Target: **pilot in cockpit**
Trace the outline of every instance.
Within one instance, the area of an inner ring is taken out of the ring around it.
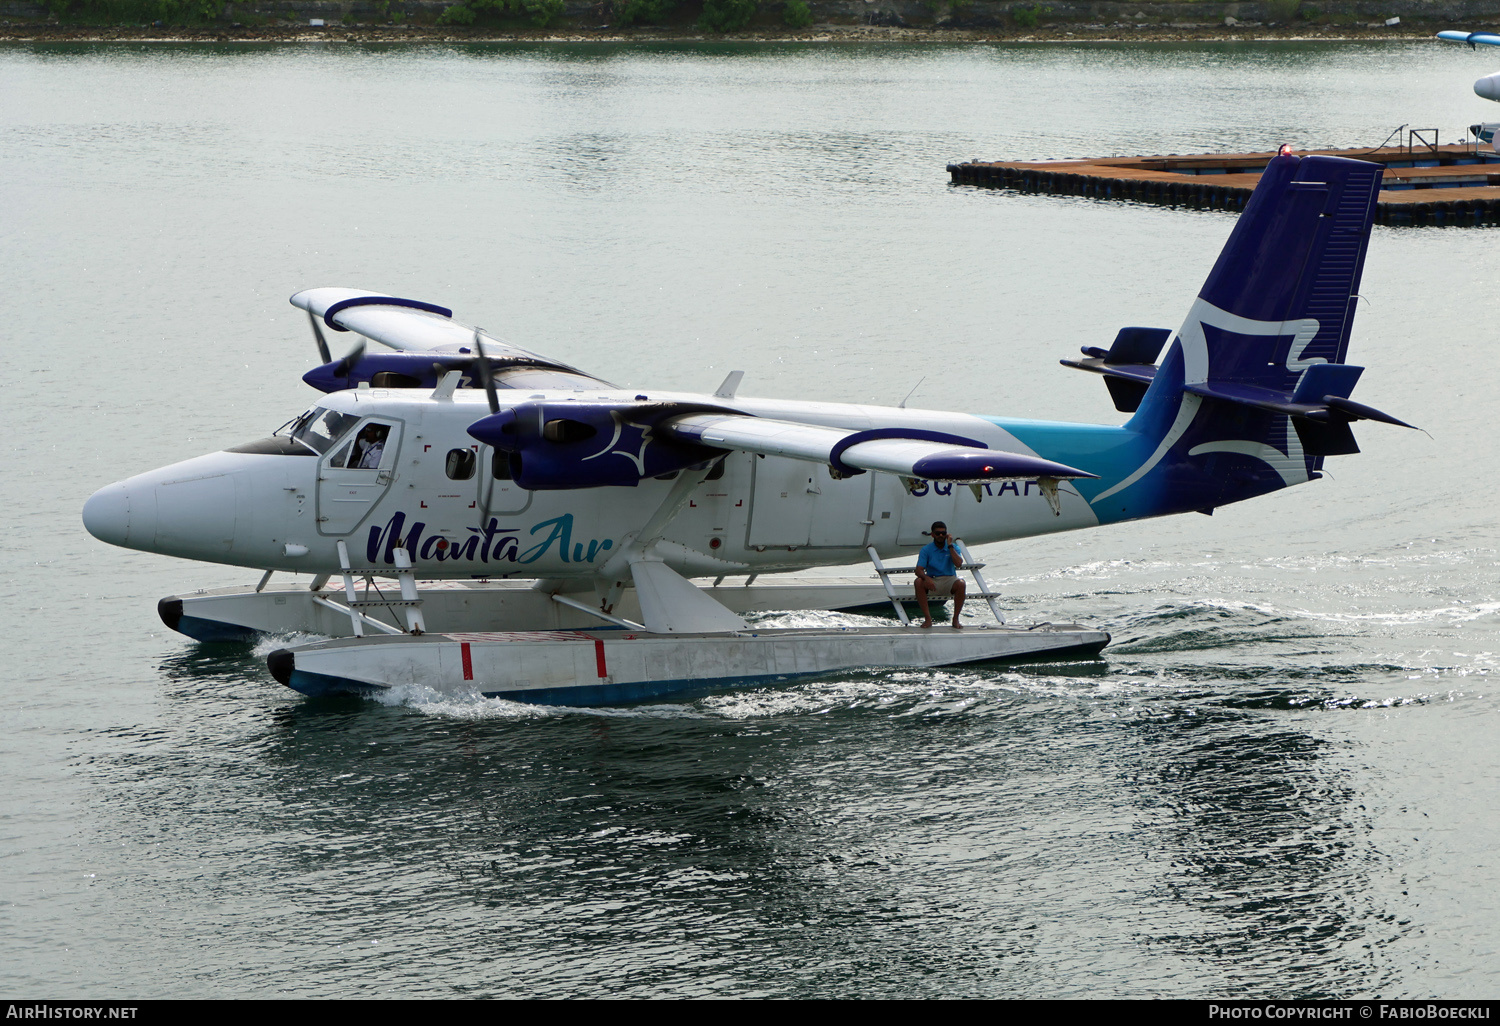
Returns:
[[[353,454],[348,466],[358,469],[378,469],[380,465],[385,441],[389,432],[389,426],[371,423],[361,430],[355,440]]]

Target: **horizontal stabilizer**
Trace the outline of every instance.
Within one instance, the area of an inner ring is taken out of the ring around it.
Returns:
[[[1157,370],[1155,363],[1163,347],[1172,334],[1170,329],[1139,327],[1122,327],[1108,351],[1092,346],[1082,348],[1083,360],[1060,360],[1063,365],[1104,375],[1114,405],[1120,412],[1133,412],[1137,410]]]
[[[1096,477],[1092,473],[1029,455],[988,449],[983,442],[960,436],[920,429],[890,428],[858,431],[733,414],[696,414],[665,420],[658,430],[674,439],[699,445],[824,463],[844,476],[874,470],[911,478],[964,483],[1003,480],[1031,480],[1047,477],[1063,480]]]
[[[1184,391],[1206,398],[1241,404],[1315,422],[1347,422],[1366,419],[1409,428],[1414,426],[1386,413],[1347,398],[1364,367],[1338,364],[1317,364],[1307,369],[1295,392],[1290,395],[1255,385],[1230,382],[1214,382],[1184,385]]]
[[[1352,420],[1367,419],[1394,425],[1415,429],[1415,426],[1366,405],[1344,398],[1333,396],[1325,396],[1324,399],[1331,410]]]
[[[1287,415],[1291,420],[1306,456],[1350,455],[1360,452],[1348,424],[1355,420],[1367,419],[1410,428],[1414,427],[1390,415],[1346,398],[1363,371],[1362,367],[1340,364],[1315,364],[1306,370],[1294,393],[1290,395],[1254,385],[1229,382],[1184,385],[1184,391],[1203,397]]]

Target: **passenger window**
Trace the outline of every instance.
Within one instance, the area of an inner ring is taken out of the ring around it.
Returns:
[[[492,480],[512,480],[512,474],[510,464],[510,455],[508,451],[496,449],[492,452],[491,467]]]
[[[446,475],[453,480],[468,480],[473,476],[476,464],[476,455],[471,449],[463,448],[455,448],[448,452],[446,460]]]

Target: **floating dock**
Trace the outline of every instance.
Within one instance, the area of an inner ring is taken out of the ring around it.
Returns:
[[[1242,210],[1274,152],[1259,153],[1147,156],[1028,162],[971,162],[947,165],[953,184],[1234,211]],[[1297,151],[1298,155],[1327,154],[1384,164],[1386,168],[1375,217],[1377,223],[1395,225],[1471,225],[1500,223],[1500,154],[1469,144],[1427,145]]]

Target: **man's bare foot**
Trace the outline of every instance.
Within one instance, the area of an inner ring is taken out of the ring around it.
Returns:
[[[952,624],[952,628],[956,630],[960,630],[964,629],[962,624],[955,620]]]
[[[921,623],[920,627],[924,629],[931,628],[932,626],[932,622],[930,618]]]

